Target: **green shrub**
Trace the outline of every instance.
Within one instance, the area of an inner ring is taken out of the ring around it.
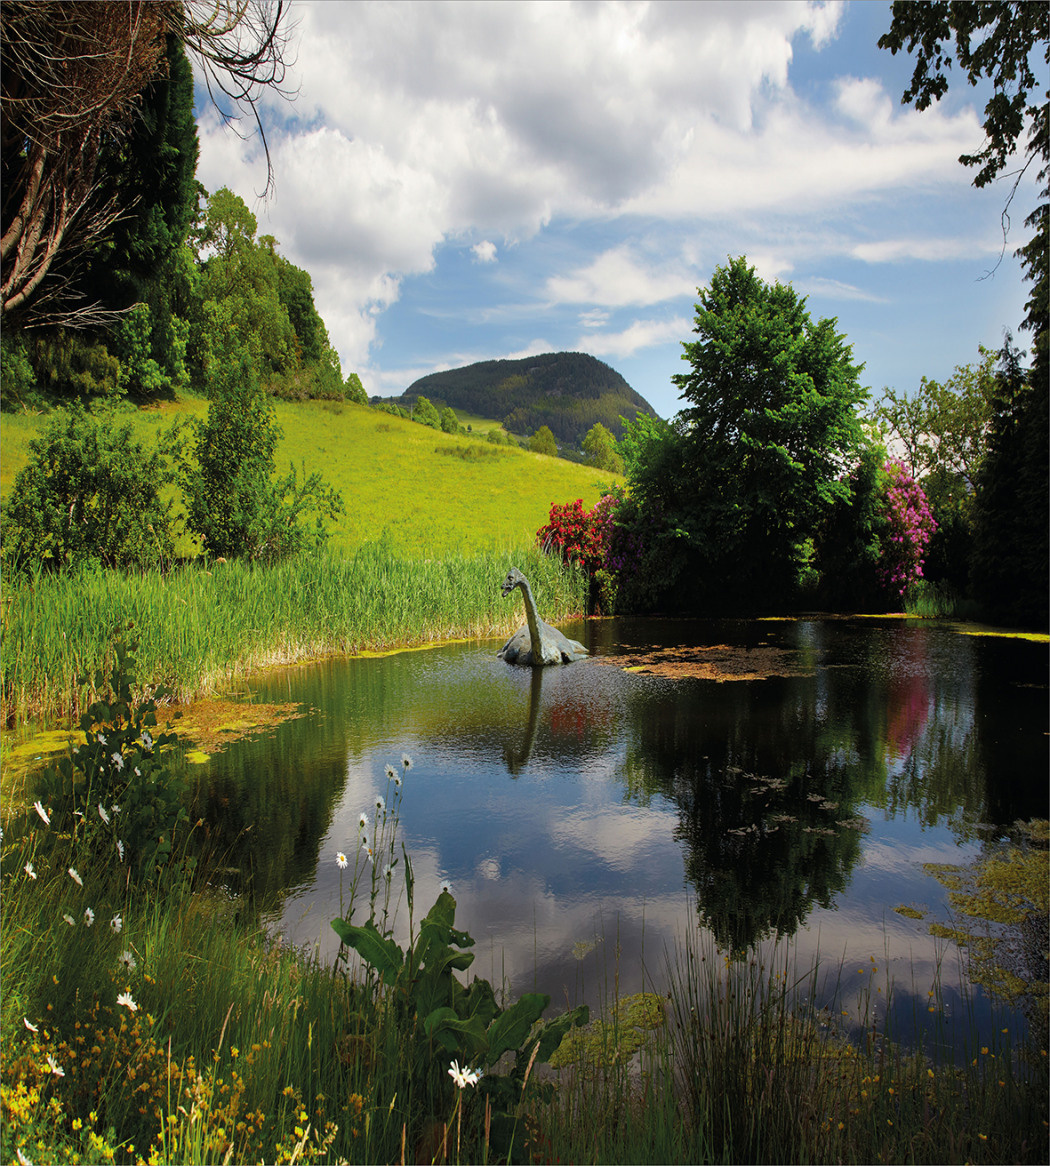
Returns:
[[[554,457],[558,454],[557,445],[552,432],[548,426],[543,425],[535,432],[529,440],[528,447],[531,451]]]
[[[344,386],[344,395],[347,400],[364,405],[368,404],[368,397],[359,376],[356,372],[351,372],[346,378]]]
[[[161,502],[160,490],[171,478],[166,462],[158,450],[148,452],[131,438],[131,424],[117,425],[111,414],[93,417],[79,403],[53,417],[43,435],[28,443],[33,460],[17,474],[11,497],[3,512],[3,549],[8,562],[17,569],[41,566],[61,569],[90,560],[112,567],[159,567],[175,555],[169,503]]]
[[[187,526],[201,538],[209,555],[275,562],[310,546],[319,546],[328,538],[323,519],[343,513],[342,497],[324,484],[320,474],[304,473],[301,482],[293,465],[288,476],[274,481],[275,449],[281,434],[272,406],[245,351],[238,350],[217,376],[205,422],[195,422],[196,436],[193,461],[182,456],[181,482],[188,506]],[[300,525],[300,518],[315,518],[312,529]]]
[[[36,338],[28,353],[35,373],[38,388],[52,398],[86,401],[99,397],[115,399],[123,395],[120,379],[120,362],[102,342],[69,330],[62,330]]]
[[[36,394],[36,378],[21,336],[4,334],[0,339],[0,408],[9,409],[26,406],[32,402]]]
[[[425,396],[420,396],[412,410],[412,419],[416,422],[435,429],[441,429],[441,419],[435,406]]]
[[[475,443],[464,446],[435,447],[435,453],[447,456],[456,457],[467,462],[473,462],[488,458],[502,457],[505,451],[497,449],[490,449]]]

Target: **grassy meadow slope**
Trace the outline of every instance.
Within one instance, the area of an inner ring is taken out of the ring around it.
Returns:
[[[451,436],[364,406],[340,402],[276,403],[276,411],[284,436],[277,453],[277,470],[285,473],[290,460],[309,471],[318,470],[342,493],[347,512],[330,534],[333,551],[350,551],[386,536],[393,551],[415,558],[515,547],[530,541],[537,529],[547,521],[551,504],[581,499],[591,506],[604,486],[619,479],[616,475],[518,449],[487,444],[481,436]],[[7,498],[18,471],[28,460],[28,441],[46,425],[42,415],[4,414],[0,419],[0,497]],[[205,416],[207,402],[189,397],[177,403],[126,413],[137,435],[148,444],[178,416]]]

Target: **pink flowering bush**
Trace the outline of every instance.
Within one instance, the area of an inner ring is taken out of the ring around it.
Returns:
[[[900,461],[886,462],[885,470],[889,478],[886,489],[885,532],[882,539],[881,557],[877,570],[880,583],[888,592],[903,597],[910,583],[922,578],[925,552],[937,525],[933,517],[924,491]]]

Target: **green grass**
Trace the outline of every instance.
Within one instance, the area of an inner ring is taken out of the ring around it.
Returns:
[[[184,702],[231,686],[258,668],[336,653],[353,653],[460,638],[478,638],[508,634],[521,624],[521,607],[502,598],[500,584],[512,564],[527,574],[550,623],[583,613],[586,597],[584,578],[532,547],[464,555],[448,554],[437,560],[404,558],[383,545],[371,545],[346,555],[333,550],[267,567],[239,563],[191,564],[167,573],[126,574],[100,570],[31,578],[5,577],[3,599],[2,708],[9,727],[32,721],[54,722],[76,713],[97,697],[93,685],[77,683],[103,666],[113,629],[129,629],[127,638],[138,638],[138,682],[164,685]]]
[[[432,1161],[445,1137],[448,1161],[494,1161],[481,1092],[449,1090],[448,1053],[426,1047],[383,989],[352,966],[347,976],[270,940],[242,904],[173,876],[167,885],[135,890],[111,873],[82,870],[83,888],[66,876],[75,855],[33,821],[13,831],[8,820],[3,855],[4,928],[0,937],[3,1161],[14,1161],[16,1148],[33,1162]],[[670,992],[639,1030],[612,987],[589,1034],[568,1046],[559,1071],[542,1076],[555,1090],[529,1090],[518,1110],[517,1160],[596,1162],[1044,1162],[1046,1145],[1047,1083],[1045,1047],[1015,1044],[1005,1032],[983,1047],[906,1049],[877,1020],[873,1007],[876,971],[821,1011],[810,1003],[821,968],[797,968],[787,946],[766,958],[732,960],[696,939],[672,955]],[[860,1018],[866,1037],[853,1045],[835,1027],[839,1007]],[[125,991],[139,1007],[134,1013],[117,1001]],[[95,909],[94,927],[84,926],[85,906]],[[123,919],[119,935],[107,925],[114,913]],[[24,862],[33,861],[38,880],[24,874]],[[135,968],[118,963],[129,952]]]
[[[428,558],[524,545],[547,520],[551,505],[581,498],[590,507],[605,488],[622,477],[509,446],[494,447],[500,455],[468,461],[436,452],[443,448],[484,444],[484,435],[450,435],[352,403],[324,401],[273,402],[284,435],[276,454],[277,471],[285,474],[289,463],[322,472],[328,483],[342,493],[347,513],[330,531],[330,546],[348,552],[385,537],[393,549],[411,557]],[[17,472],[28,460],[28,443],[47,423],[44,414],[0,414],[0,498],[7,498]],[[181,402],[125,413],[136,435],[150,446],[175,417],[204,417],[208,402],[189,396]],[[179,546],[180,554],[192,553],[192,543],[185,539]]]

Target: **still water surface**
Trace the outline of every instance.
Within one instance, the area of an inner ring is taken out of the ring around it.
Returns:
[[[946,892],[921,864],[970,861],[1014,819],[1048,815],[1047,652],[1045,644],[968,634],[962,625],[890,620],[815,619],[792,621],[588,621],[563,629],[589,646],[592,660],[534,671],[503,664],[492,640],[283,670],[256,685],[256,700],[301,702],[308,714],[214,757],[201,777],[199,812],[233,842],[230,867],[250,873],[265,919],[289,940],[334,956],[339,944],[329,925],[350,885],[335,859],[341,850],[354,865],[362,810],[375,822],[375,797],[394,803],[385,768],[411,757],[400,798],[400,833],[415,867],[417,920],[448,879],[457,902],[457,923],[476,939],[474,972],[516,992],[537,989],[560,1001],[593,1003],[618,970],[620,992],[666,987],[665,953],[697,927],[727,952],[789,936],[804,966],[817,953],[838,971],[892,976],[901,1024],[925,1013],[938,965],[945,1008],[993,1024],[981,992],[967,1011],[959,1001],[962,974],[956,949],[930,936],[929,922],[950,919]],[[650,646],[719,644],[754,652],[773,647],[791,675],[744,681],[674,680],[626,672],[608,658]],[[403,861],[391,877],[395,900],[402,884]],[[900,905],[922,911],[922,920],[900,915]]]

